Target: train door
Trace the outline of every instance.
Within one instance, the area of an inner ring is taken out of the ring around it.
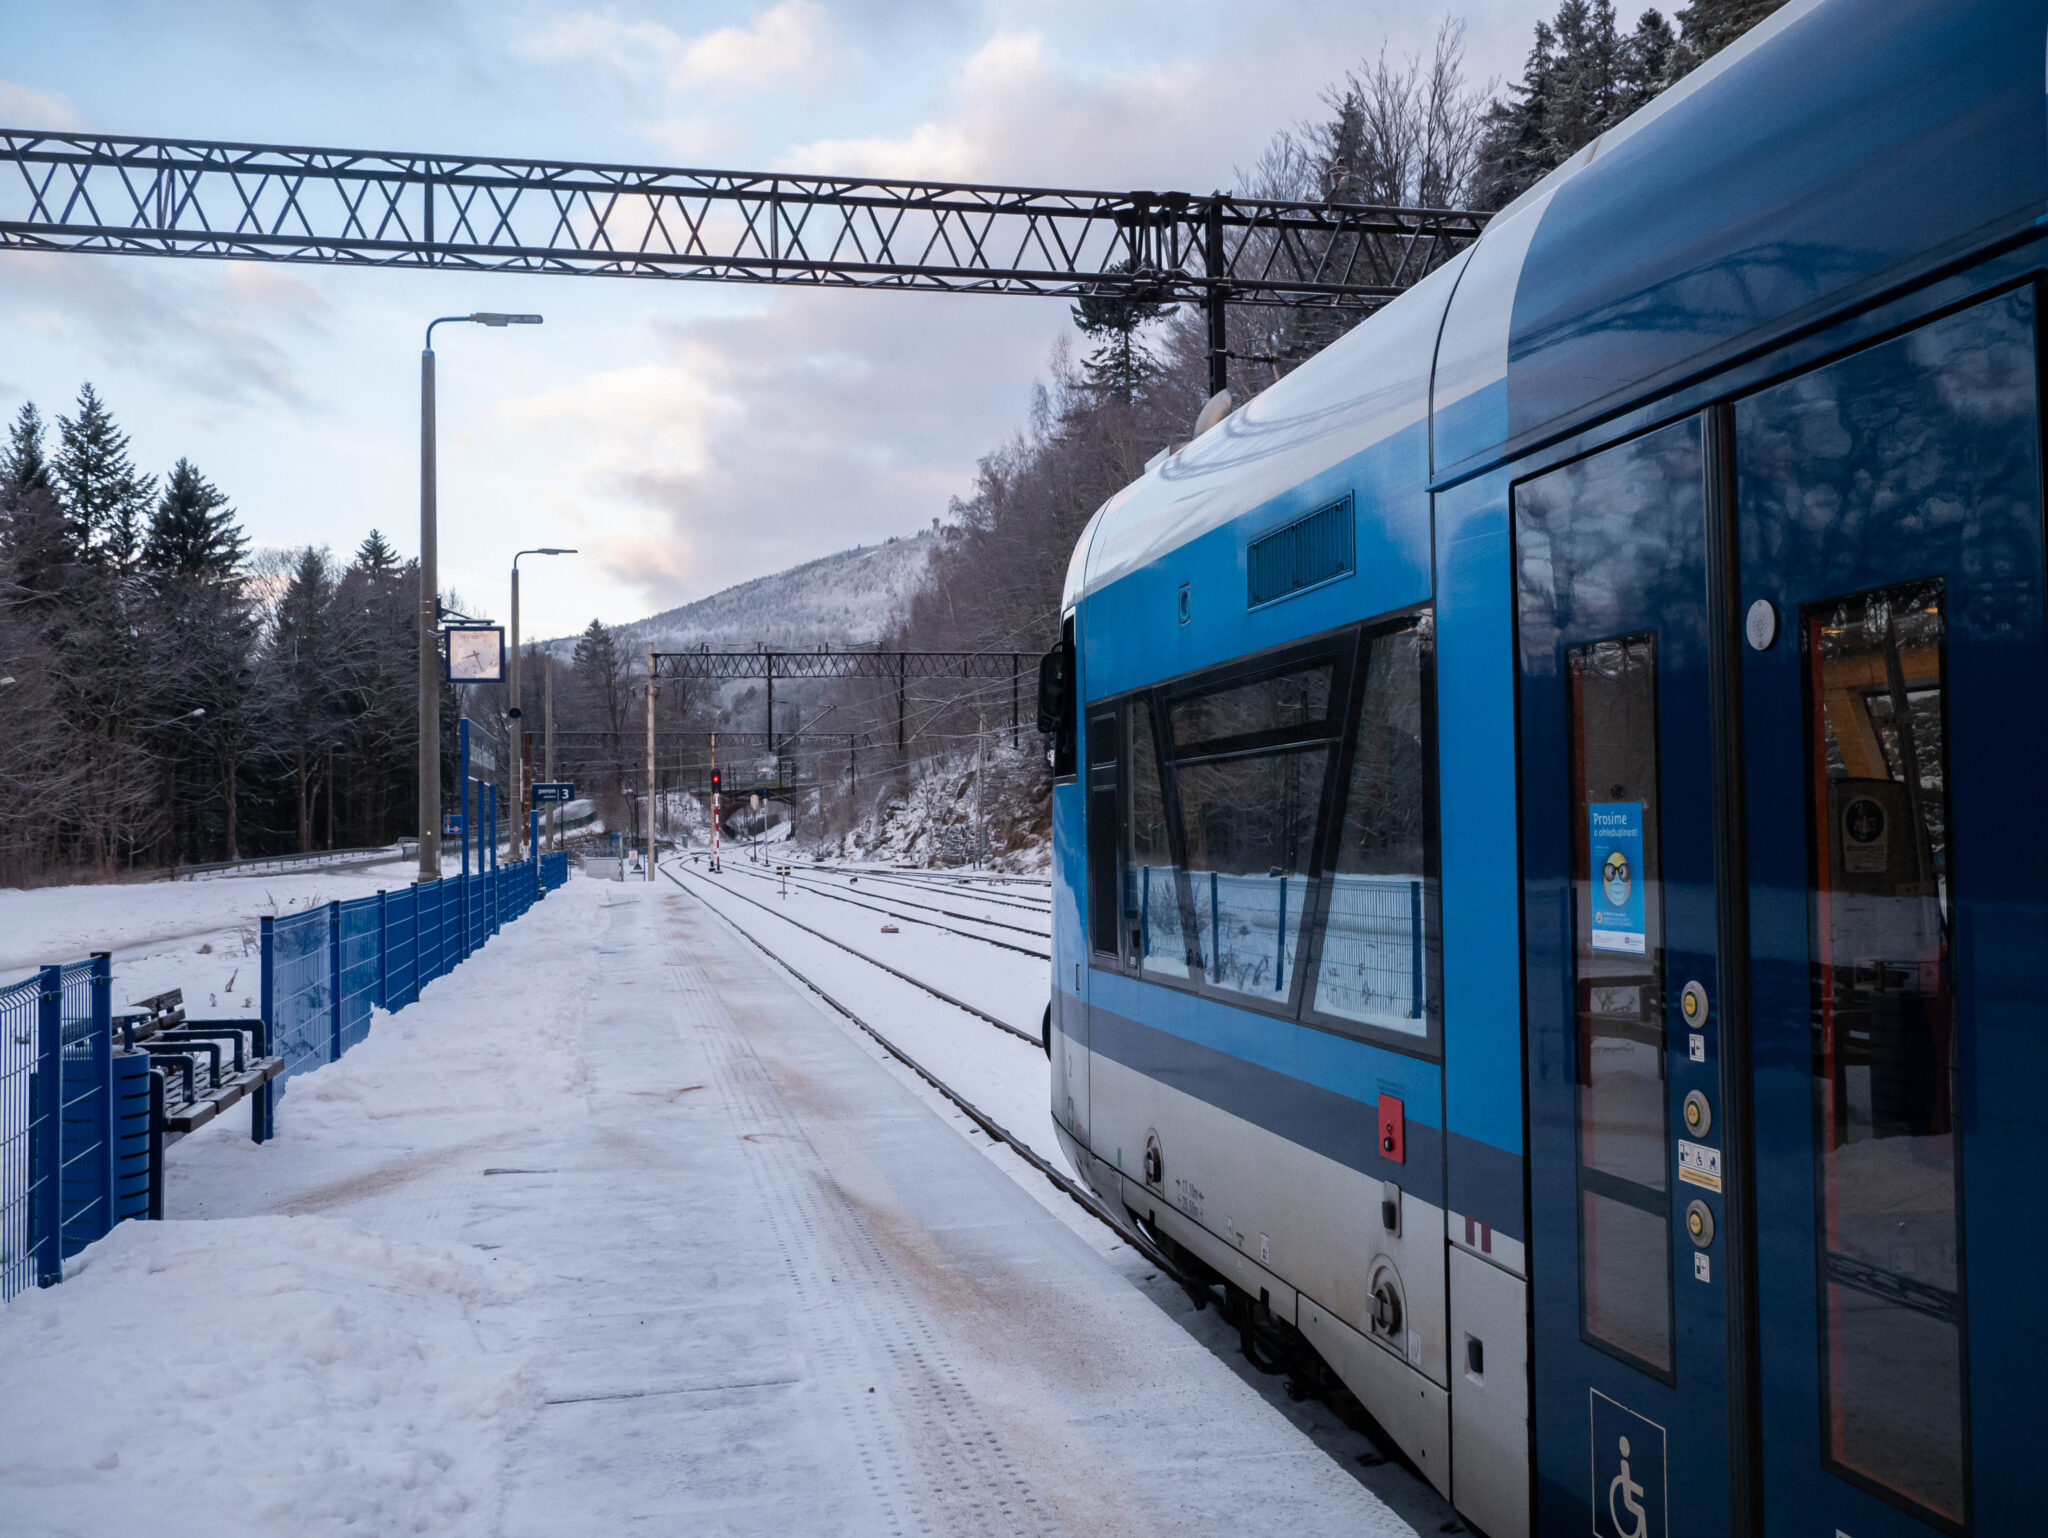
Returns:
[[[2040,975],[2048,935],[2041,752],[2048,702],[2034,293],[2024,289],[1987,300],[1736,403],[1731,416],[1741,559],[1740,603],[1754,1091],[1761,1500],[1765,1531],[1872,1538],[2032,1531],[2048,1498],[2038,1459],[2043,1364],[2040,1103],[2048,1073]]]
[[[1718,1101],[1717,1058],[1704,1019],[1718,979],[1705,518],[1705,423],[1692,418],[1523,482],[1515,491],[1521,729],[1537,1531],[1615,1538],[1717,1538],[1728,1530],[1727,1269],[1711,1237],[1722,1224],[1720,1158],[1708,1109]]]
[[[1538,1530],[1655,1538],[1761,1531],[1880,1538],[2007,1533],[2045,1503],[2031,1460],[2048,1335],[2038,1301],[2042,1251],[2034,1105],[2048,1076],[2037,972],[2048,938],[2040,757],[2048,708],[2035,294],[2025,288],[1983,301],[1770,388],[1522,482],[1515,490]]]

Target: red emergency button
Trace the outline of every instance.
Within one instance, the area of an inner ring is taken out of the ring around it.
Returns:
[[[1382,1093],[1378,1102],[1379,1149],[1383,1158],[1396,1163],[1405,1163],[1405,1118],[1404,1103],[1398,1098]]]

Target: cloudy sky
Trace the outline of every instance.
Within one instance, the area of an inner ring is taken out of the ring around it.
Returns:
[[[256,542],[351,549],[373,525],[408,555],[417,548],[417,360],[425,320],[476,309],[541,311],[540,329],[444,328],[438,335],[442,579],[482,612],[500,613],[510,553],[524,545],[571,544],[583,553],[533,570],[524,598],[529,635],[637,617],[812,556],[927,525],[967,483],[975,460],[1016,430],[1067,309],[1046,299],[810,292],[679,283],[400,272],[9,252],[0,255],[0,412],[32,398],[53,418],[89,379],[112,406],[149,471],[186,454],[230,493]],[[1362,55],[1423,50],[1445,10],[1416,0],[851,0],[615,5],[466,0],[0,0],[0,125],[358,148],[1127,188],[1228,187],[1273,130],[1310,113],[1322,85]],[[1542,0],[1457,0],[1475,77],[1515,73]]]

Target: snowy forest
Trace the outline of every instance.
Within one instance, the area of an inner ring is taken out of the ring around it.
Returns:
[[[159,478],[134,466],[114,414],[88,384],[54,421],[23,405],[0,453],[0,884],[101,877],[253,855],[384,844],[413,831],[418,573],[372,528],[345,560],[324,549],[252,552],[229,495],[183,458]],[[1783,0],[1695,0],[1669,17],[1651,9],[1625,27],[1608,0],[1566,0],[1536,30],[1520,80],[1505,85],[1466,78],[1461,24],[1446,21],[1429,56],[1369,58],[1328,86],[1310,117],[1279,133],[1235,180],[1244,193],[1288,199],[1501,208],[1589,141],[1775,10]],[[1206,338],[1199,314],[1091,297],[1072,308],[1080,344],[1057,348],[1024,428],[990,453],[942,523],[925,579],[882,644],[909,649],[1039,652],[1051,643],[1068,552],[1094,508],[1189,431],[1206,393]],[[895,696],[886,686],[847,684],[814,697],[834,707],[830,729],[874,742],[863,793],[820,797],[821,833],[914,798],[909,781],[984,742],[1001,760],[987,790],[1013,844],[1043,837],[1044,773],[1032,734],[1009,752],[1007,679],[978,695],[957,687],[917,700],[907,749],[894,752]],[[532,650],[525,703],[535,729],[545,672],[552,670],[560,772],[581,776],[617,827],[638,760],[640,662],[612,630],[594,619],[568,658]],[[1229,320],[1233,386],[1241,398],[1269,385],[1358,321],[1340,311],[1239,308]],[[657,706],[664,731],[718,724],[714,700],[665,684]],[[472,689],[460,708],[494,717],[506,703],[497,689]],[[444,765],[452,765],[456,700],[443,700]]]

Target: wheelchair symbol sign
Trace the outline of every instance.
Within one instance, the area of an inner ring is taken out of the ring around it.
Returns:
[[[1668,1538],[1668,1513],[1665,1430],[1592,1389],[1590,1396],[1592,1447],[1592,1530],[1596,1538]]]

